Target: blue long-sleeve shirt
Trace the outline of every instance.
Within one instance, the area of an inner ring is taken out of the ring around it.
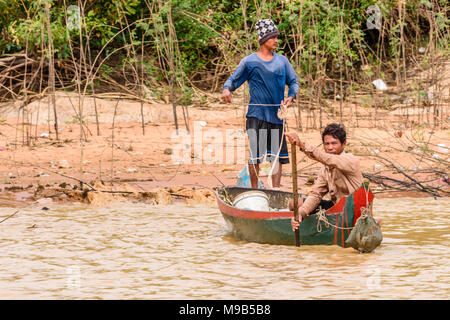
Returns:
[[[282,121],[277,114],[279,106],[261,106],[257,104],[280,104],[284,99],[285,85],[289,86],[288,96],[295,98],[299,88],[297,80],[297,76],[291,64],[285,56],[275,53],[272,61],[265,61],[259,58],[256,52],[244,58],[243,58],[235,71],[228,79],[225,83],[223,89],[228,88],[231,92],[240,87],[246,81],[248,81],[250,96],[248,111],[246,117],[254,117],[267,122],[281,124]]]

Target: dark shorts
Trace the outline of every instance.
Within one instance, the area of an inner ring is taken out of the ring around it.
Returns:
[[[253,164],[257,164],[262,163],[265,159],[270,162],[274,161],[279,150],[281,141],[281,148],[278,160],[281,164],[285,164],[289,163],[289,157],[286,139],[283,134],[283,125],[270,123],[256,118],[251,117],[246,119],[246,129],[249,140],[250,150],[248,163]]]

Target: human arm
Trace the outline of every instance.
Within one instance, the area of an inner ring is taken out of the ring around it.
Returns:
[[[343,152],[340,154],[331,154],[324,151],[321,148],[312,146],[305,144],[304,153],[309,157],[323,164],[333,168],[336,168],[344,173],[351,173],[359,170],[360,166],[359,160],[357,158],[350,154]]]
[[[350,173],[354,171],[359,168],[359,161],[353,156],[349,154],[344,153],[338,154],[331,154],[326,152],[322,150],[318,147],[311,146],[300,140],[298,134],[294,132],[290,132],[285,134],[289,142],[294,143],[298,146],[300,150],[306,154],[310,158],[330,167],[334,167],[345,173]]]
[[[232,99],[232,95],[231,93],[241,86],[248,78],[249,74],[246,61],[246,58],[243,58],[236,69],[232,75],[228,78],[223,87],[222,97],[221,97],[224,102],[231,103]]]
[[[323,197],[328,191],[328,185],[326,180],[324,176],[324,170],[323,168],[319,171],[318,176],[312,190],[308,196],[298,210],[299,216],[299,221],[296,221],[293,216],[291,219],[291,225],[293,232],[297,229],[301,221],[309,215],[320,203]]]
[[[299,88],[297,75],[293,67],[290,62],[286,59],[286,85],[287,85],[289,89],[288,93],[288,97],[283,101],[286,106],[290,107],[293,100],[297,95]]]

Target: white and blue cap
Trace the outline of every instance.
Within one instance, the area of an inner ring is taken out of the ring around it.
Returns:
[[[258,41],[260,45],[262,44],[269,39],[280,35],[279,31],[272,20],[270,19],[262,19],[264,20],[260,20],[256,23],[256,27],[258,34]]]

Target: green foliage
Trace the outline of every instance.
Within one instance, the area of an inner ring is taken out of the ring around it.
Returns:
[[[168,65],[168,61],[159,54],[165,44],[162,35],[168,35],[172,22],[176,36],[175,50],[179,54],[176,58],[181,68],[177,77],[190,78],[204,72],[218,69],[224,74],[229,73],[243,57],[258,47],[254,24],[260,18],[270,18],[274,20],[281,32],[279,50],[295,63],[294,67],[300,75],[308,73],[318,75],[339,64],[352,72],[363,63],[377,64],[377,48],[368,42],[366,23],[368,18],[367,7],[376,4],[380,9],[383,21],[387,21],[385,34],[386,52],[388,58],[397,59],[401,56],[400,21],[396,18],[398,14],[398,2],[387,0],[340,1],[336,0],[271,1],[225,0],[104,0],[87,1],[80,29],[66,29],[66,9],[63,1],[50,1],[51,5],[51,30],[57,59],[63,59],[71,56],[71,47],[78,48],[88,42],[92,54],[102,52],[103,57],[117,50],[124,60],[111,65],[126,67],[143,63],[146,74],[153,80],[168,80],[163,71]],[[0,40],[0,54],[17,52],[26,49],[37,54],[45,53],[48,46],[44,0],[0,0],[0,29],[2,33]],[[439,33],[438,46],[448,52],[448,37],[449,23],[445,1],[432,2],[428,0],[412,0],[405,3],[406,19],[402,22],[405,29],[405,36],[413,40],[418,29],[426,37],[428,33],[426,25],[432,15]],[[112,67],[102,66],[99,75],[108,78],[113,74]],[[139,54],[142,46],[147,60],[143,62],[133,55]],[[419,18],[423,23],[414,27],[408,24]],[[363,75],[369,77],[373,75],[372,67]],[[67,1],[67,6],[79,3],[76,1]]]

